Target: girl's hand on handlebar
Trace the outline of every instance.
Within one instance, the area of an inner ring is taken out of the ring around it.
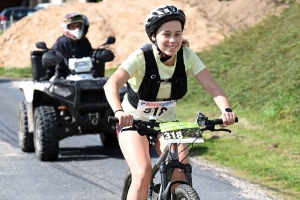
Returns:
[[[223,121],[225,123],[220,126],[222,127],[226,127],[226,126],[234,124],[236,119],[236,114],[233,112],[228,112],[224,111],[221,115],[220,117]]]
[[[115,118],[116,116],[119,120],[119,125],[124,127],[132,125],[133,121],[133,115],[126,113],[122,111],[115,113]]]

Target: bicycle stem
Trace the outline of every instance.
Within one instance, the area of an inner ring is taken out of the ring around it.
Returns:
[[[170,147],[170,159],[168,160],[173,161],[179,161],[178,151],[178,147],[179,145],[175,143],[172,143]]]

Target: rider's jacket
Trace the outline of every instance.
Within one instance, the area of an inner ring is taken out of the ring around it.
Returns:
[[[81,40],[75,41],[63,35],[63,36],[59,37],[56,42],[51,49],[53,51],[58,52],[62,54],[64,58],[55,68],[56,69],[55,76],[58,77],[66,77],[70,73],[68,65],[67,65],[69,58],[79,58],[88,57],[92,56],[93,50],[91,45],[89,41],[86,37],[82,38]]]

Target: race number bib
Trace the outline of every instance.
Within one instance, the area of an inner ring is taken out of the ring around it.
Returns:
[[[166,123],[162,123],[160,124],[160,128],[164,138],[165,139],[167,143],[203,143],[204,141],[201,135],[201,132],[197,123],[183,122],[168,122]]]
[[[150,117],[148,116],[153,116],[153,115],[159,118],[172,111],[172,110],[176,105],[176,101],[173,100],[169,101],[161,101],[151,102],[140,100],[139,100],[136,112],[140,116],[148,119]]]

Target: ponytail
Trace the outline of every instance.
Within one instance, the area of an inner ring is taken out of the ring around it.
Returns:
[[[189,47],[189,43],[187,39],[183,39],[182,44],[181,48],[182,47]]]

